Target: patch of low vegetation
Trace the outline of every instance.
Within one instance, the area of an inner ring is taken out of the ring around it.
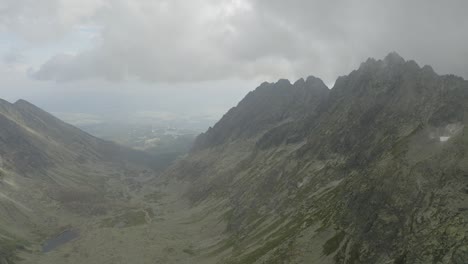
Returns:
[[[1,238],[0,241],[0,263],[12,264],[17,262],[21,260],[16,254],[18,250],[22,250],[25,249],[25,242],[23,241],[18,240],[14,239],[5,239]]]
[[[117,227],[124,228],[142,225],[147,223],[146,218],[146,213],[142,211],[130,211],[120,215],[102,220],[100,226],[109,228],[112,227]]]
[[[165,251],[169,253],[173,253],[175,250],[175,249],[171,247],[167,247],[166,249],[165,247]]]
[[[144,195],[144,199],[150,202],[155,202],[155,203],[160,201],[160,200],[166,196],[167,195],[161,192],[155,191],[155,192],[148,194]]]
[[[405,264],[406,262],[407,254],[406,250],[405,252],[402,253],[404,254],[402,254],[397,258],[394,260],[394,264]]]
[[[247,254],[238,259],[233,259],[228,263],[237,264],[253,264],[263,256],[272,250],[276,248],[286,241],[287,241],[295,235],[300,228],[303,222],[303,217],[297,217],[296,219],[290,222],[283,227],[279,229],[269,236],[268,237],[266,242],[262,246]]]
[[[353,244],[351,247],[348,260],[347,259],[347,263],[351,264],[355,264],[360,263],[360,244]]]
[[[4,177],[5,179],[6,173],[1,167],[0,169],[0,181],[3,181]]]
[[[337,233],[331,238],[323,245],[323,253],[328,256],[329,255],[335,252],[339,247],[341,243],[345,237],[345,233],[342,231],[341,231]]]
[[[149,217],[149,218],[153,219],[155,216],[154,210],[151,208],[146,208],[144,209],[147,214]]]
[[[196,255],[195,251],[194,250],[190,248],[185,248],[187,249],[183,249],[183,252],[192,256]]]

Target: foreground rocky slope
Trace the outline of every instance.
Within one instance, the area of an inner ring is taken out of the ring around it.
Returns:
[[[284,80],[274,84],[263,84],[232,109],[212,128],[198,138],[191,154],[167,171],[168,182],[174,179],[191,183],[185,195],[195,207],[211,201],[219,201],[227,209],[222,220],[227,223],[224,240],[203,249],[210,256],[217,256],[220,263],[468,263],[468,135],[466,126],[468,82],[458,77],[449,75],[439,76],[428,66],[420,67],[413,61],[406,61],[394,52],[382,60],[368,59],[359,69],[338,79],[333,89],[328,91],[321,81],[312,77],[292,84]]]

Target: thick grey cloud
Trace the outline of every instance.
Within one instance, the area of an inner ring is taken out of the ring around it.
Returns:
[[[9,51],[3,55],[3,62],[7,65],[12,65],[20,63],[24,60],[23,56],[19,50],[11,50]]]
[[[236,78],[247,79],[276,79],[281,77],[296,78],[312,74],[322,78],[328,83],[332,83],[338,75],[346,74],[368,57],[382,57],[390,51],[396,51],[408,59],[414,59],[423,64],[431,64],[439,73],[454,73],[468,78],[468,35],[465,31],[468,27],[468,2],[464,0],[416,0],[412,1],[344,0],[319,1],[301,0],[190,0],[106,0],[97,1],[51,0],[38,1],[26,0],[0,0],[0,27],[14,29],[33,41],[37,39],[57,38],[71,28],[90,23],[100,29],[93,48],[74,54],[56,54],[35,71],[31,76],[41,80],[71,81],[101,78],[115,81],[133,78],[154,82],[187,82]]]
[[[93,23],[97,10],[104,6],[106,0],[43,0],[39,1],[35,0],[0,0],[0,34],[2,31],[10,33],[17,34],[29,41],[36,43],[51,41],[56,41],[76,26],[82,24]]]

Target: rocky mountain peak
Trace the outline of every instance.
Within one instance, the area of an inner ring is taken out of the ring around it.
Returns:
[[[393,51],[394,52],[391,52],[382,60],[388,64],[396,65],[400,64],[400,65],[405,63],[406,61],[403,57],[398,54],[397,52]]]
[[[305,83],[305,82],[304,78],[302,78],[298,79],[296,82],[295,81],[293,85],[295,86],[304,85]]]
[[[292,85],[285,81],[263,85],[249,95],[236,107],[232,109],[211,129],[196,141],[203,152],[193,151],[180,167],[181,175],[189,175],[193,187],[187,196],[197,203],[209,198],[229,200],[228,234],[237,241],[234,245],[233,263],[458,263],[467,263],[468,253],[466,234],[468,223],[468,182],[466,121],[468,100],[468,82],[452,75],[438,76],[428,65],[422,68],[414,61],[405,59],[393,52],[380,60],[370,58],[349,75],[340,77],[330,92],[318,78],[299,79]],[[273,229],[278,236],[259,236],[258,233],[270,234]],[[290,252],[308,252],[304,255],[298,254],[290,258]],[[250,255],[252,245],[259,248]],[[210,196],[210,190],[215,190],[216,195]]]
[[[309,76],[306,81],[300,79],[293,84],[288,79],[281,79],[275,83],[263,83],[258,88],[251,92],[235,107],[228,111],[216,125],[205,133],[199,136],[195,143],[194,150],[201,149],[218,145],[234,138],[247,138],[256,136],[263,131],[280,124],[286,120],[303,116],[317,107],[320,101],[328,96],[329,90],[323,82],[323,81],[315,77]]]
[[[13,104],[20,106],[31,106],[35,107],[34,105],[27,101],[23,99],[19,99]]]
[[[382,59],[377,60],[374,58],[368,58],[365,62],[361,63],[360,67],[359,67],[358,71],[368,71],[373,72],[385,70],[390,71],[388,70],[396,69],[404,67],[419,68],[418,64],[412,60],[406,60],[396,52],[391,52]]]
[[[19,99],[12,105],[14,106],[16,110],[21,111],[24,113],[28,113],[27,112],[31,113],[35,115],[41,115],[41,117],[46,118],[55,119],[55,121],[59,121],[58,119],[53,116],[49,113],[40,108],[33,104],[23,99]]]
[[[281,79],[276,82],[276,86],[283,87],[288,87],[292,84],[291,83],[288,79]]]
[[[306,80],[306,84],[310,87],[314,87],[320,89],[324,89],[324,88],[328,89],[328,88],[323,82],[321,79],[314,76],[308,76]]]

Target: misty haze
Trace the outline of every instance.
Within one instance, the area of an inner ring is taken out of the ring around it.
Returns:
[[[460,0],[436,1],[334,0],[330,1],[228,0],[0,0],[0,264],[417,264],[468,264],[468,126],[468,2]]]

